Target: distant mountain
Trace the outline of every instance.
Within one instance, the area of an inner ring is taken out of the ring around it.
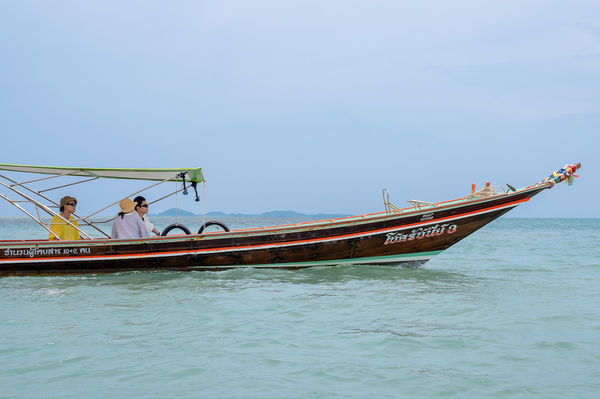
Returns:
[[[276,218],[303,218],[307,217],[314,218],[324,218],[322,219],[343,217],[349,215],[339,214],[326,214],[322,213],[318,214],[305,214],[289,210],[287,211],[271,211],[258,214],[243,214],[231,213],[231,214],[218,211],[208,212],[205,216],[218,217],[253,217]],[[185,210],[175,208],[171,208],[165,211],[149,216],[166,217],[172,217],[178,215],[178,216],[187,217],[201,216],[201,214],[195,214]]]
[[[269,211],[271,212],[266,212],[259,215],[248,215],[251,216],[257,216],[269,218],[296,218],[309,217],[314,218],[312,217],[325,218],[334,218],[343,217],[349,215],[337,214],[325,214],[321,213],[317,214],[306,214],[300,213],[293,211]]]
[[[307,215],[293,211],[289,210],[290,211],[272,211],[263,213],[258,216],[269,218],[286,218],[303,217],[307,216]]]
[[[166,216],[164,217],[177,216],[190,217],[197,216],[193,213],[182,209],[175,208],[171,208],[157,214],[150,216],[159,216],[157,217]]]
[[[266,212],[259,214],[229,214],[221,212],[211,212],[207,213],[207,216],[220,217],[252,217],[275,218],[334,218],[347,216],[348,215],[336,214],[305,214],[289,210],[287,211],[272,211]]]

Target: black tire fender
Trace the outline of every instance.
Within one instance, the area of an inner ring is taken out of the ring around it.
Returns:
[[[191,231],[184,225],[176,222],[166,227],[161,234],[161,236],[166,236],[170,231],[174,229],[178,229],[182,230],[185,234],[190,235]]]
[[[215,221],[208,221],[203,224],[198,231],[197,235],[198,234],[202,234],[203,231],[208,227],[212,225],[216,225],[221,227],[225,232],[229,232],[230,230],[228,227],[228,226],[221,222]]]

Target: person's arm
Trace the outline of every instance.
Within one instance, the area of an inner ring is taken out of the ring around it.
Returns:
[[[118,238],[118,234],[116,226],[116,223],[113,223],[111,234],[111,239],[116,239]]]
[[[145,224],[146,224],[150,231],[151,232],[159,236],[160,236],[160,233],[156,228],[150,221],[147,215],[146,215],[144,219]]]

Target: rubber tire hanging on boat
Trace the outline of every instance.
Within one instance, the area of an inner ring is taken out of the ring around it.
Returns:
[[[203,231],[208,227],[212,225],[216,225],[221,227],[224,231],[229,232],[230,230],[224,223],[216,221],[208,221],[203,224],[198,231],[197,235],[198,234],[202,234]]]
[[[174,229],[178,229],[182,230],[185,234],[190,235],[191,231],[184,225],[179,223],[173,223],[165,228],[161,234],[161,236],[166,236],[170,231]]]

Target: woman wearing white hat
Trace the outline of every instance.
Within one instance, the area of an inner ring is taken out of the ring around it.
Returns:
[[[129,198],[125,198],[119,202],[119,204],[121,211],[115,219],[112,229],[111,238],[116,239],[145,238],[150,236],[142,219],[135,213],[133,211],[135,207],[135,203]]]

